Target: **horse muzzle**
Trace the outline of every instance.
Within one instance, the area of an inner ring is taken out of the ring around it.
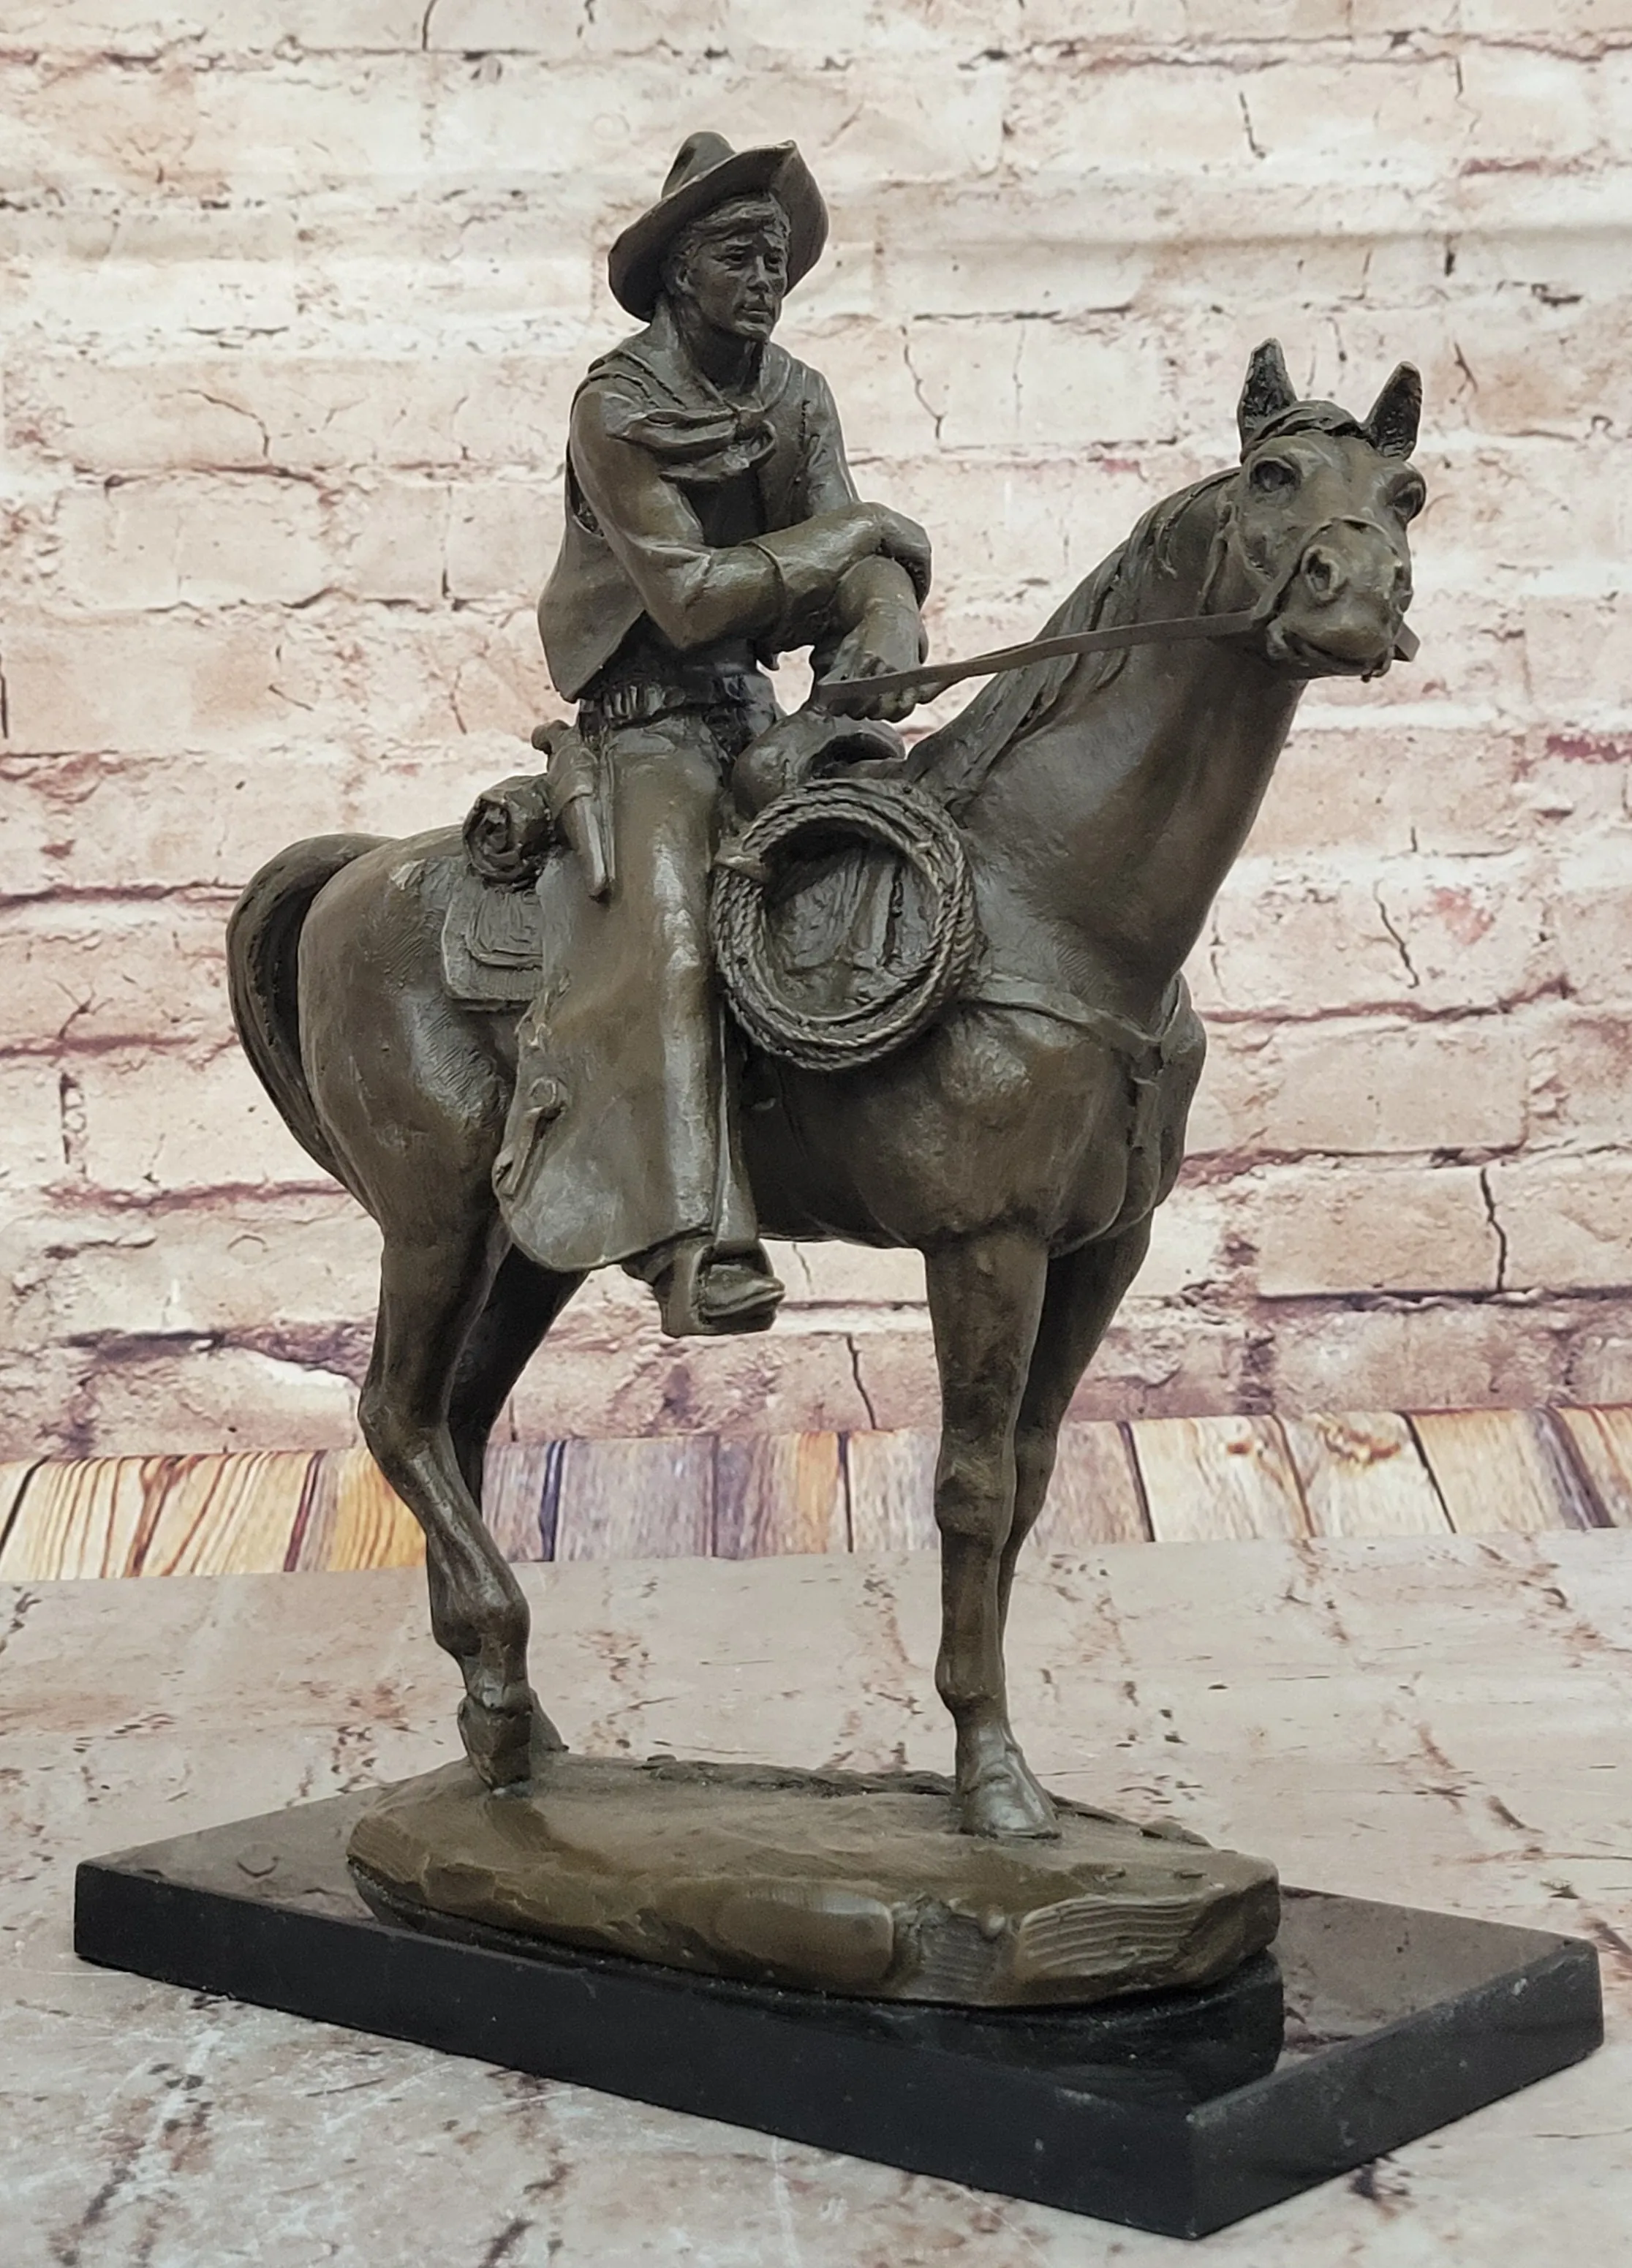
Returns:
[[[1371,677],[1386,673],[1394,657],[1411,592],[1409,564],[1403,549],[1383,528],[1370,521],[1341,521],[1323,529],[1306,544],[1289,578],[1266,632],[1266,652],[1270,662],[1300,674]]]

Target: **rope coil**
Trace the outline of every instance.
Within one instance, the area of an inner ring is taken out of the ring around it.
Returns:
[[[830,1073],[863,1068],[892,1055],[927,1029],[966,986],[981,946],[972,873],[960,833],[940,804],[904,782],[851,776],[807,782],[780,795],[718,855],[712,888],[710,920],[716,963],[734,1014],[749,1038],[768,1053],[808,1070]],[[778,877],[798,855],[846,835],[886,846],[916,871],[931,914],[923,950],[893,973],[883,991],[836,1012],[813,1012],[790,1002],[777,983],[767,902]]]

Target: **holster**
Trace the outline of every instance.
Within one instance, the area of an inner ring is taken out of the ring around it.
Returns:
[[[536,727],[532,736],[533,746],[547,755],[548,763],[543,780],[544,799],[554,830],[574,855],[590,896],[599,901],[609,895],[615,877],[599,760],[592,747],[574,726],[562,722]]]

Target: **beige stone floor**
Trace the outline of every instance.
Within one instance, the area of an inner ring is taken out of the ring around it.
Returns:
[[[755,2135],[85,1968],[69,1951],[75,1859],[423,1768],[452,1748],[452,1674],[426,1637],[421,1578],[411,1571],[0,1587],[0,2257],[8,2268],[612,2268],[666,2263],[738,2268],[1146,2268],[1196,2258],[1226,2268],[1617,2268],[1632,2249],[1632,1536],[1606,1532],[1234,1542],[1173,1551],[1124,1546],[1036,1560],[1018,1590],[1011,1652],[1014,1712],[1035,1761],[1061,1788],[1146,1815],[1161,1813],[1277,1859],[1289,1881],[1584,1933],[1601,1948],[1610,2043],[1589,2062],[1194,2249]],[[944,1764],[947,1740],[930,1680],[937,1571],[930,1555],[832,1556],[731,1564],[700,1559],[530,1567],[536,1682],[575,1746],[865,1764]]]

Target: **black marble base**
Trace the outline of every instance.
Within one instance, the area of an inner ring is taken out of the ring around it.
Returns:
[[[105,1965],[631,2097],[1160,2233],[1196,2237],[1350,2169],[1588,2055],[1603,2038],[1598,1961],[1592,1947],[1565,1937],[1320,1894],[1288,1891],[1278,1945],[1220,1986],[1073,2010],[1007,2013],[857,2001],[711,1980],[625,1960],[529,1946],[475,1927],[437,1936],[371,1914],[349,1877],[344,1843],[367,1793],[357,1793],[85,1863],[77,1870],[75,1943],[80,1956]]]

